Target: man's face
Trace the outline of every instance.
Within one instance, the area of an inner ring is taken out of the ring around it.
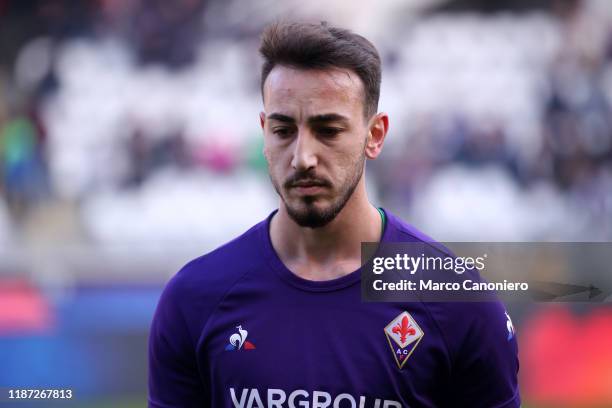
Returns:
[[[364,117],[364,96],[363,83],[354,72],[339,69],[305,70],[276,66],[270,73],[264,85],[264,111],[260,114],[262,127],[264,131],[264,152],[268,163],[270,177],[289,214],[298,225],[314,228],[321,227],[333,220],[346,204],[360,181],[363,172],[365,159],[364,149],[368,132],[368,124]]]

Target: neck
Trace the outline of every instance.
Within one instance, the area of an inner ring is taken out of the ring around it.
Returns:
[[[273,247],[285,265],[294,273],[303,278],[313,280],[327,280],[337,278],[352,272],[361,266],[361,242],[378,242],[381,238],[382,221],[378,210],[368,201],[364,183],[362,179],[353,194],[339,214],[329,223],[323,227],[315,228],[301,227],[291,218],[282,202],[277,213],[271,220],[270,234]]]

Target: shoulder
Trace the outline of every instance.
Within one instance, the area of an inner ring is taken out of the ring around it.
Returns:
[[[214,311],[217,305],[236,283],[251,271],[257,268],[261,260],[262,239],[265,239],[265,229],[267,225],[267,219],[254,226],[238,237],[208,253],[190,261],[181,268],[167,283],[162,293],[156,312],[158,318],[167,312],[185,322],[190,329],[191,333],[195,337]]]
[[[418,229],[414,226],[403,220],[386,209],[384,211],[388,220],[388,231],[386,231],[386,241],[408,243],[420,243],[425,245],[428,250],[443,256],[445,255],[452,256],[452,252],[442,244]]]
[[[171,281],[178,289],[185,291],[191,288],[206,288],[211,289],[220,288],[231,283],[259,260],[263,245],[262,241],[266,236],[267,219],[252,227],[241,235],[210,252],[205,254],[190,261],[178,271]]]
[[[488,301],[477,301],[465,302],[459,301],[447,302],[422,302],[425,309],[437,327],[447,346],[450,357],[453,362],[461,358],[462,354],[468,352],[478,355],[478,350],[467,351],[472,345],[480,344],[480,351],[485,352],[488,348],[490,352],[503,354],[510,356],[516,354],[516,345],[512,323],[504,305],[496,296]],[[389,241],[423,244],[427,255],[446,257],[457,257],[454,253],[447,247],[391,213],[386,212],[389,219],[389,225],[394,231],[389,232]],[[469,278],[474,281],[482,281],[483,279],[476,269],[468,269],[461,278]],[[435,280],[460,278],[453,274],[442,278],[435,273],[430,276]]]

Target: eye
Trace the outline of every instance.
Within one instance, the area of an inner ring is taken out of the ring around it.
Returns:
[[[342,129],[334,127],[324,127],[317,129],[317,133],[322,136],[328,138],[332,138],[338,135],[342,130]]]
[[[271,132],[281,138],[286,138],[291,136],[293,131],[292,128],[288,127],[274,127]]]

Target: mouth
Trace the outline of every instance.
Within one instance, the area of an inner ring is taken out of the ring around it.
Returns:
[[[290,186],[291,189],[302,195],[313,195],[319,193],[327,187],[322,182],[306,181],[302,181],[294,183]]]
[[[313,195],[321,192],[324,188],[324,186],[320,185],[298,185],[300,186],[295,186],[292,188],[300,194],[305,195]]]

